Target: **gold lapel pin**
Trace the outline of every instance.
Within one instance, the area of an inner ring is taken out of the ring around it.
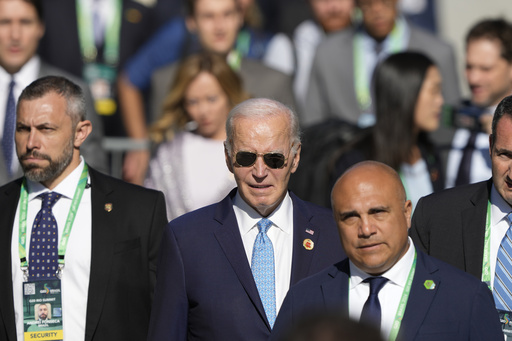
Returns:
[[[306,239],[303,241],[303,245],[306,250],[312,250],[314,247],[314,242],[310,239]]]
[[[113,207],[112,203],[106,203],[104,207],[105,211],[110,212],[112,211]]]

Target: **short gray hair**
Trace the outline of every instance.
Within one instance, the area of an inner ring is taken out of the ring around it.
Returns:
[[[297,152],[296,151],[301,142],[299,123],[297,115],[291,108],[275,100],[264,98],[254,98],[245,101],[239,104],[232,109],[229,114],[226,123],[226,138],[225,145],[228,155],[232,156],[234,122],[236,118],[240,117],[251,118],[267,118],[285,114],[288,118],[290,123],[289,129],[290,135],[290,140],[293,145],[293,152]]]

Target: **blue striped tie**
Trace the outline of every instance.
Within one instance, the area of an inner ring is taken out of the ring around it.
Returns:
[[[511,274],[512,270],[512,230],[510,226],[512,222],[512,212],[507,215],[509,226],[506,234],[502,240],[498,252],[496,266],[493,295],[495,300],[496,308],[501,310],[512,311],[512,278]]]
[[[273,223],[269,220],[263,217],[257,224],[259,231],[254,243],[251,266],[252,273],[268,320],[271,327],[273,327],[276,317],[275,281],[274,255],[272,243],[266,233]]]

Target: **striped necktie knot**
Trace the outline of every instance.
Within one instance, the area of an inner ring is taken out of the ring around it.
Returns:
[[[511,225],[512,223],[512,212],[510,212],[506,217],[506,219],[509,225]]]

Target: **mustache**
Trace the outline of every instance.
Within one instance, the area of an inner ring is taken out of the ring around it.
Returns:
[[[19,157],[20,161],[23,160],[25,160],[29,158],[38,158],[43,159],[48,161],[52,161],[50,156],[47,155],[39,152],[37,151],[31,151],[23,154]]]

